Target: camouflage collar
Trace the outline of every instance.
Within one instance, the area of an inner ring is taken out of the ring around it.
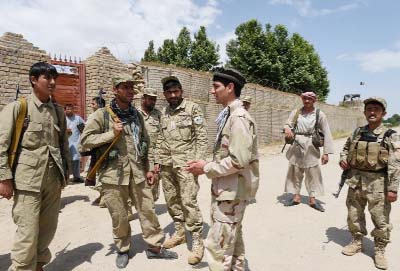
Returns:
[[[383,126],[383,122],[382,124],[372,131],[375,135],[378,135],[382,133],[386,129],[384,125]],[[361,127],[360,132],[370,132],[369,127],[368,129],[368,125]]]
[[[173,112],[177,111],[181,109],[184,109],[186,105],[186,99],[184,98],[182,98],[182,102],[174,109],[170,106],[168,106],[168,110],[169,112]]]
[[[232,112],[236,110],[238,108],[243,107],[242,104],[242,102],[238,99],[235,100],[229,105],[228,106],[230,112]]]

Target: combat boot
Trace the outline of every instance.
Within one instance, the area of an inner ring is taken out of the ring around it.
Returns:
[[[347,245],[343,248],[342,253],[343,254],[348,256],[352,256],[356,254],[357,253],[362,251],[362,245],[363,235],[353,235],[353,240]]]
[[[202,237],[200,233],[193,233],[192,236],[192,250],[188,257],[188,263],[192,265],[198,264],[202,260],[204,252],[204,247]]]
[[[376,268],[385,270],[388,269],[388,262],[384,254],[385,254],[385,250],[386,244],[381,242],[376,242],[375,240],[375,247],[374,260]]]
[[[164,248],[169,249],[184,243],[186,242],[185,231],[184,225],[181,223],[175,223],[175,233],[169,238],[164,241],[163,246]]]

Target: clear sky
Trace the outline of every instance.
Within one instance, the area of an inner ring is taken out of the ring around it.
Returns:
[[[394,0],[233,0],[83,0],[0,0],[0,34],[8,31],[23,34],[25,38],[47,52],[87,58],[102,46],[108,46],[115,56],[126,62],[140,60],[150,40],[154,40],[156,46],[160,45],[165,38],[175,38],[183,26],[187,26],[192,32],[197,31],[200,25],[206,26],[209,36],[220,45],[221,61],[226,60],[225,47],[226,42],[233,37],[236,26],[250,19],[257,18],[261,24],[284,24],[291,33],[297,32],[313,44],[327,70],[330,83],[330,92],[327,103],[336,104],[348,93],[360,93],[363,98],[375,95],[383,96],[388,102],[388,115],[400,112],[400,100],[397,88],[400,82],[400,1]],[[360,86],[361,80],[366,85]]]

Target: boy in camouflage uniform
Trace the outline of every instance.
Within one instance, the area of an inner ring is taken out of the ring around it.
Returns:
[[[171,248],[185,242],[185,225],[187,230],[191,232],[193,241],[192,250],[188,258],[188,264],[196,264],[202,260],[204,248],[202,239],[203,225],[202,217],[197,200],[197,195],[199,190],[198,177],[182,170],[188,160],[204,158],[206,154],[207,146],[207,136],[204,117],[200,106],[182,97],[183,90],[178,78],[174,76],[170,76],[162,79],[164,94],[169,105],[163,109],[161,119],[161,131],[158,140],[156,149],[156,173],[158,165],[162,165],[161,172],[162,186],[169,212],[175,224],[175,233],[163,243],[165,248]]]
[[[371,215],[375,228],[370,234],[374,237],[375,247],[375,253],[374,258],[376,267],[380,269],[388,269],[388,264],[384,255],[386,246],[390,241],[390,233],[392,226],[389,220],[391,206],[391,202],[397,201],[397,194],[400,178],[400,137],[396,132],[383,126],[382,120],[386,113],[386,101],[378,97],[372,97],[364,101],[365,106],[364,113],[369,124],[356,129],[351,137],[348,138],[341,154],[340,165],[343,170],[348,170],[346,183],[350,186],[349,187],[346,203],[348,210],[348,227],[353,237],[351,243],[344,247],[342,254],[351,256],[361,251],[363,236],[367,234],[366,224],[364,210],[367,205]]]
[[[239,99],[241,90],[245,83],[245,79],[238,71],[231,69],[226,69],[214,74],[211,92],[215,97],[217,103],[224,106],[216,121],[218,128],[216,141],[213,152],[214,156],[213,161],[208,163],[204,160],[188,161],[186,170],[196,175],[204,174],[212,180],[211,224],[206,243],[206,252],[210,271],[244,271],[245,251],[242,233],[242,222],[245,210],[250,200],[254,199],[259,183],[259,168],[256,129],[254,121],[247,111],[243,108],[242,103]]]
[[[106,160],[98,172],[102,187],[104,201],[109,211],[112,220],[114,243],[118,250],[116,264],[117,268],[124,268],[129,263],[129,251],[131,244],[131,229],[128,219],[128,199],[132,198],[139,217],[144,240],[150,246],[146,251],[148,258],[174,258],[178,256],[172,252],[168,252],[161,248],[161,241],[164,236],[154,209],[154,202],[149,185],[154,177],[150,166],[153,160],[152,152],[147,153],[149,141],[142,116],[131,104],[135,92],[133,86],[134,82],[131,76],[127,74],[119,74],[113,78],[113,90],[115,97],[111,102],[109,107],[118,118],[114,119],[110,113],[105,114],[107,108],[98,109],[88,120],[81,137],[81,144],[84,149],[91,149],[102,146],[99,153],[103,153],[116,136],[119,136],[116,143],[110,151]]]
[[[15,169],[10,169],[8,162],[8,151],[16,124],[16,120],[22,104],[18,101],[6,105],[0,114],[0,179],[0,196],[10,199],[14,195],[14,203],[12,211],[14,222],[17,226],[11,256],[12,264],[9,271],[26,270],[33,270],[42,271],[44,265],[50,262],[51,258],[49,247],[57,228],[60,204],[61,190],[66,184],[68,173],[64,163],[71,167],[69,156],[68,138],[64,111],[62,107],[52,102],[51,96],[55,89],[58,74],[54,66],[44,62],[40,62],[33,65],[30,70],[29,77],[34,92],[27,98],[27,117],[25,118],[24,131],[17,153],[17,159]]]

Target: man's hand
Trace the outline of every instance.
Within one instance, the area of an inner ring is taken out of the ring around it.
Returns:
[[[204,160],[191,160],[187,162],[187,166],[184,169],[184,170],[193,174],[194,175],[200,175],[204,174],[204,166],[208,163]]]
[[[346,170],[350,169],[350,166],[347,161],[340,161],[340,163],[339,164],[342,169],[342,170]]]
[[[149,186],[150,184],[150,186],[153,185],[155,182],[155,177],[153,172],[152,171],[148,171],[146,174],[146,180]]]
[[[7,180],[0,181],[0,196],[1,196],[9,200],[13,195],[14,190],[12,185],[12,181],[11,179],[7,179]]]
[[[289,139],[293,139],[294,138],[294,134],[292,130],[290,128],[286,127],[285,129],[284,127],[285,138]]]
[[[118,136],[121,132],[123,129],[123,123],[119,121],[120,122],[114,122],[113,129],[115,137],[116,136]]]
[[[323,154],[322,158],[321,156],[321,161],[322,165],[324,165],[328,163],[329,159],[329,155],[327,154]]]
[[[397,193],[395,192],[389,191],[387,194],[387,200],[390,202],[395,202],[397,199]]]

